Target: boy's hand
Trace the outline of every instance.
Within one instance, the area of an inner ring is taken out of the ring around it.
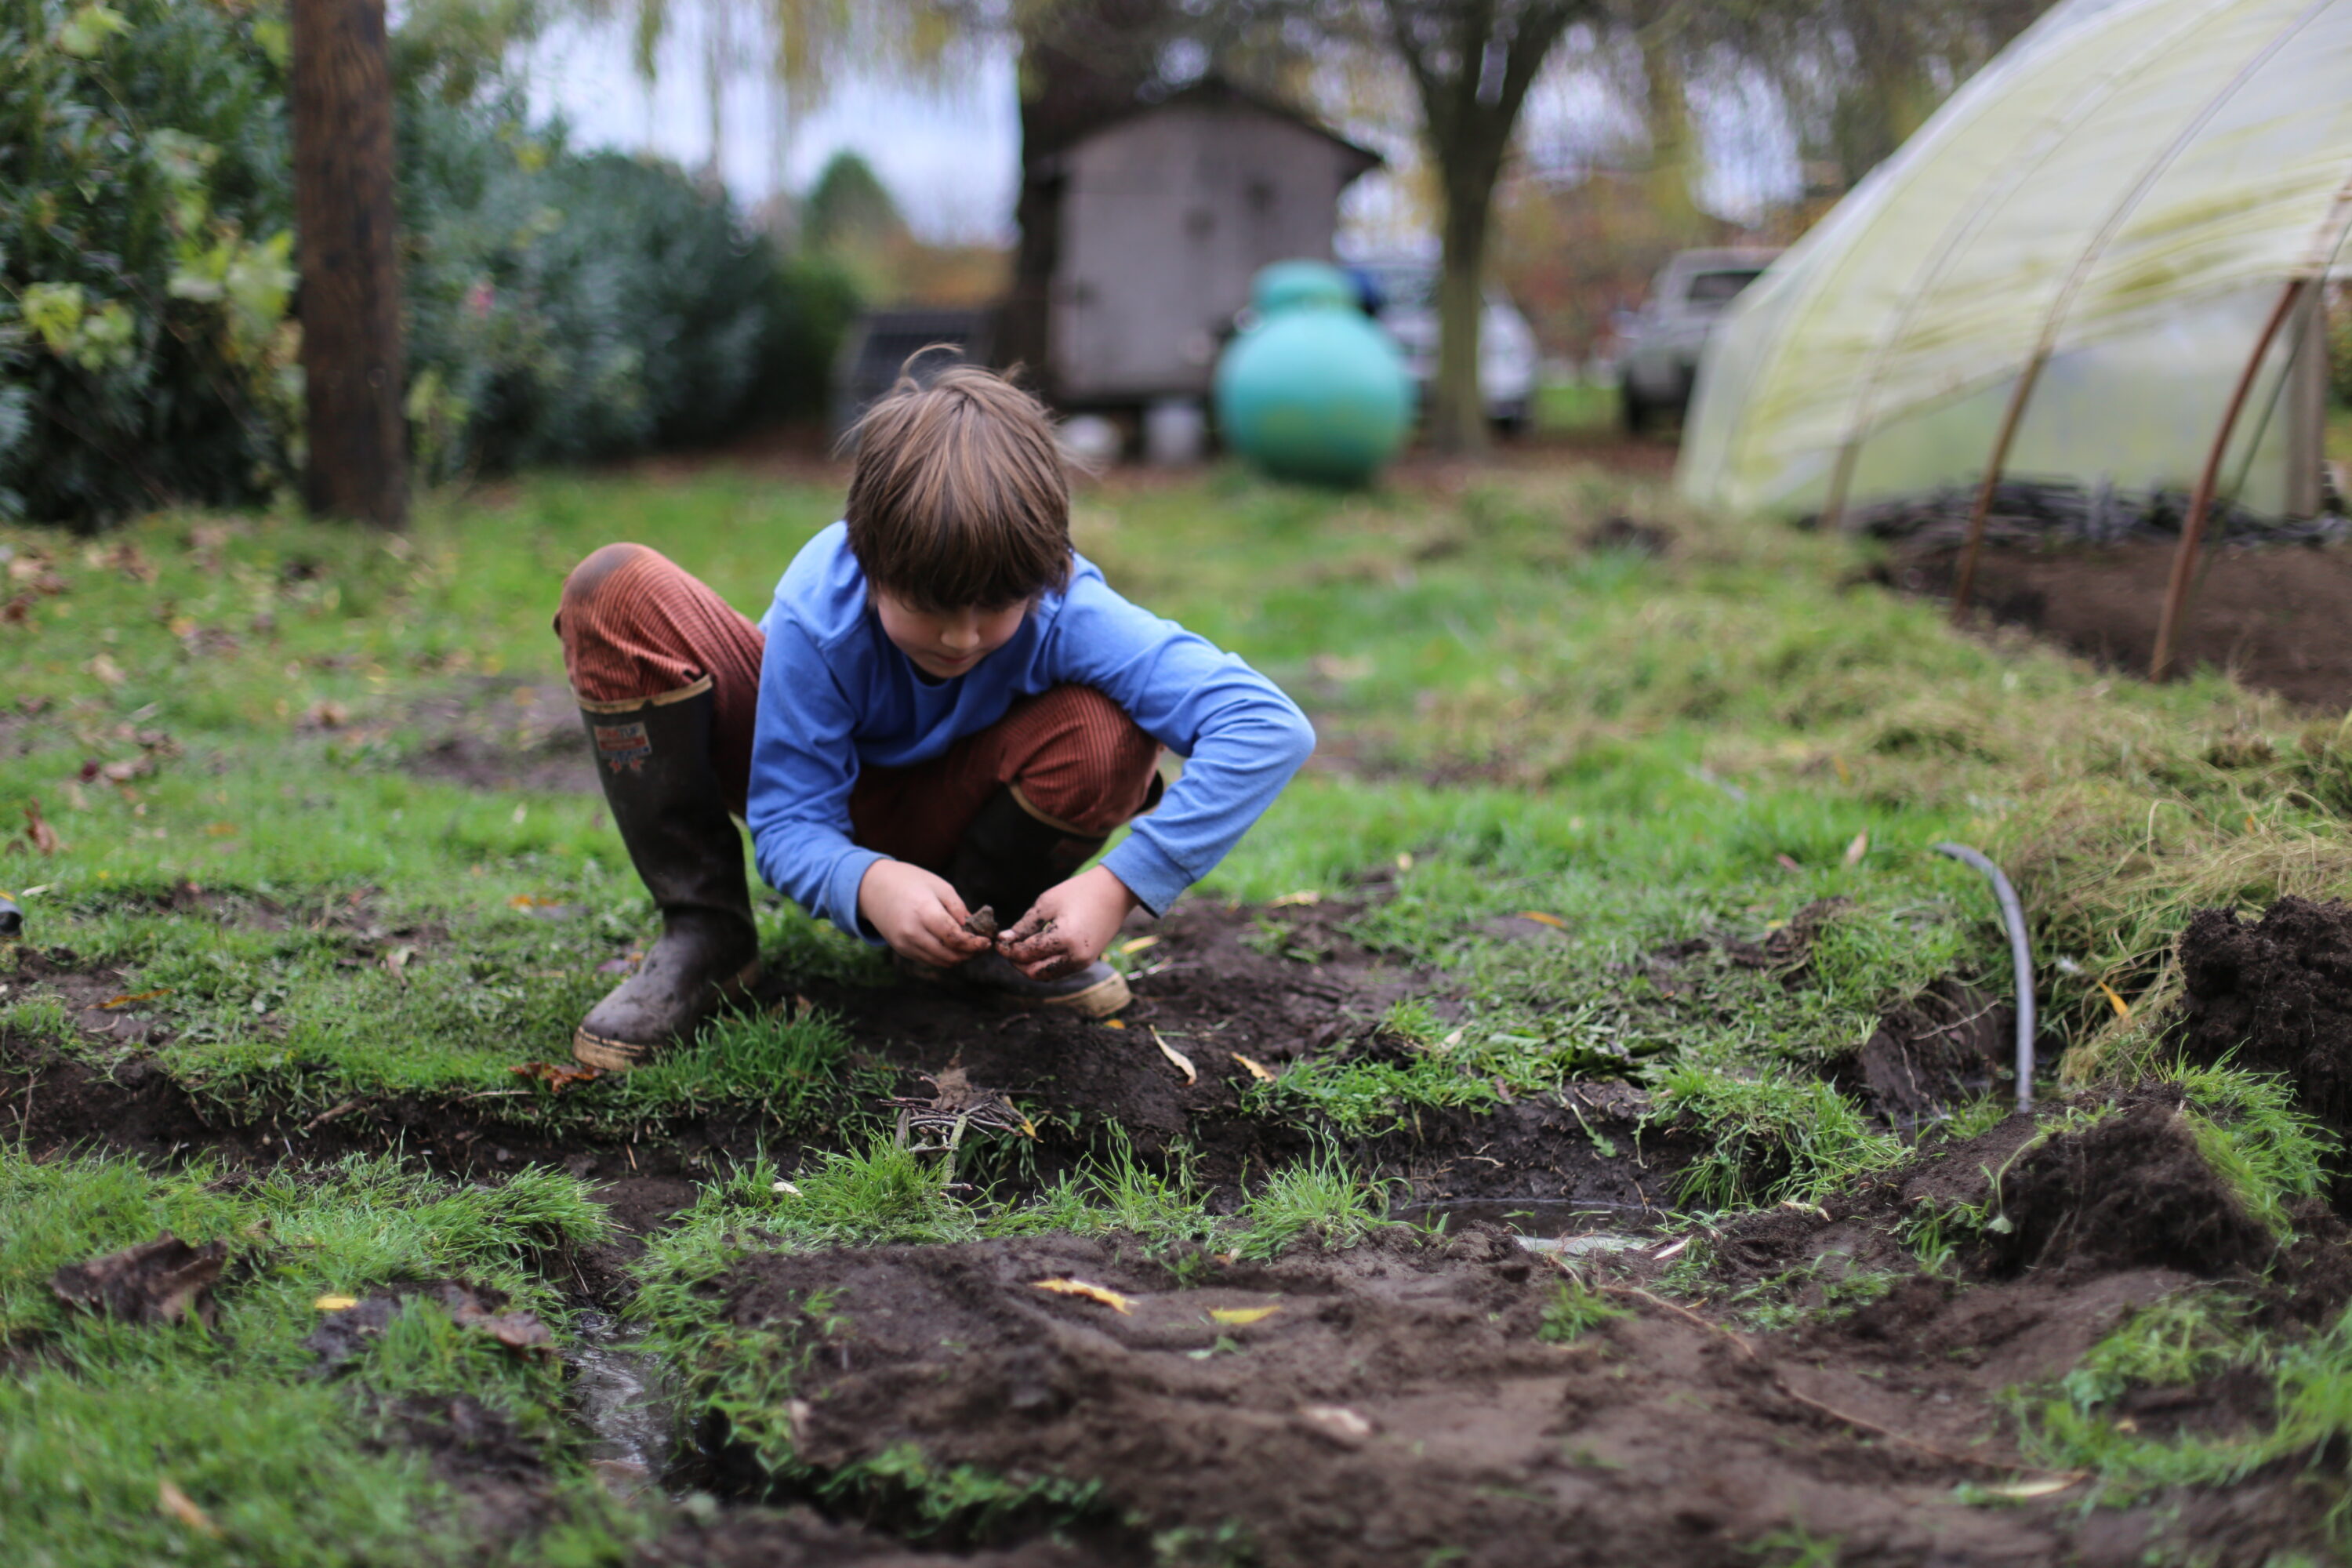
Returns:
[[[1076,972],[1098,959],[1139,900],[1113,873],[1098,866],[1047,889],[1016,925],[998,937],[997,949],[1033,980],[1050,980]]]
[[[969,911],[950,884],[941,878],[915,865],[893,859],[875,861],[862,877],[858,891],[858,910],[895,951],[924,963],[946,968],[990,948],[990,941],[963,928]]]

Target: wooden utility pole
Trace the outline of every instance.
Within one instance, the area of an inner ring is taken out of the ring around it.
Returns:
[[[407,499],[400,281],[396,251],[392,110],[384,0],[292,0],[292,114],[302,338],[308,428],[306,500],[314,515],[338,515],[393,529],[405,524]]]

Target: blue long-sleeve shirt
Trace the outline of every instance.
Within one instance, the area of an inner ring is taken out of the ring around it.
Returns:
[[[861,765],[899,768],[924,762],[1001,720],[1015,700],[1068,683],[1099,689],[1161,744],[1188,760],[1180,780],[1102,863],[1154,914],[1215,866],[1273,800],[1314,749],[1314,732],[1302,712],[1280,689],[1237,658],[1118,595],[1092,563],[1076,555],[1066,588],[1041,595],[1013,637],[961,676],[940,681],[921,674],[884,633],[843,523],[835,522],[805,544],[782,577],[768,613],[747,810],[758,870],[772,887],[844,930],[875,940],[857,912],[857,889],[867,868],[883,856],[852,842],[849,798]]]

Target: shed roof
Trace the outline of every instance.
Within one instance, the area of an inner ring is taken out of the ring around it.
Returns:
[[[1059,163],[1091,141],[1141,118],[1176,108],[1244,108],[1293,124],[1336,145],[1359,163],[1349,179],[1386,163],[1382,155],[1345,137],[1310,115],[1275,98],[1240,86],[1222,77],[1211,76],[1157,100],[1139,100],[1125,110],[1097,124],[1069,144],[1055,160]]]

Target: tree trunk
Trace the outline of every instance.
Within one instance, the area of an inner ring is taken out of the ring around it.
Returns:
[[[1475,454],[1487,445],[1487,425],[1479,374],[1486,253],[1494,182],[1471,178],[1446,181],[1437,301],[1439,348],[1429,427],[1431,443],[1441,451]]]
[[[396,252],[392,110],[383,0],[292,0],[292,114],[308,442],[305,496],[313,515],[339,515],[394,529],[406,521],[407,498],[400,282]]]
[[[1537,0],[1501,6],[1490,0],[1384,0],[1389,37],[1412,76],[1422,105],[1423,137],[1444,191],[1441,274],[1437,290],[1440,343],[1429,426],[1430,442],[1440,450],[1464,454],[1483,449],[1488,438],[1479,373],[1485,259],[1494,194],[1527,92],[1555,43],[1591,0]]]

